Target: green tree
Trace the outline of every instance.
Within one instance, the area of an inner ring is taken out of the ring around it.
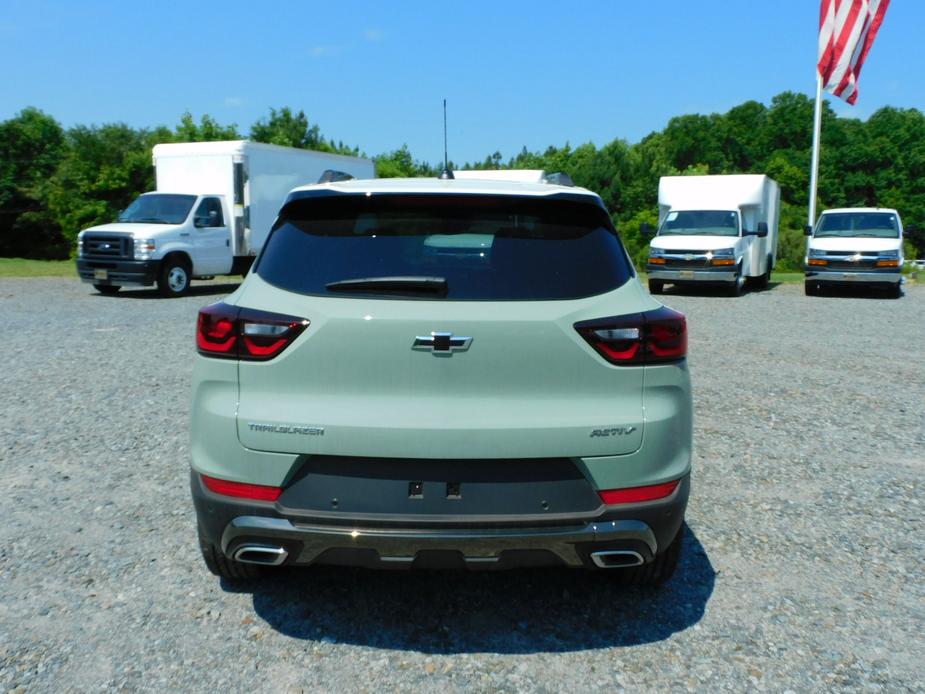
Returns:
[[[293,114],[289,107],[283,107],[278,110],[271,107],[269,118],[257,120],[251,127],[250,139],[254,141],[290,147],[315,150],[321,150],[326,148],[326,144],[323,139],[318,125],[310,125],[304,111],[300,110],[297,114]]]
[[[194,120],[192,114],[188,111],[181,116],[180,122],[175,128],[173,140],[177,142],[192,142],[238,140],[243,138],[238,131],[236,124],[224,125],[219,124],[215,119],[206,114],[202,115],[198,124]]]
[[[64,132],[55,119],[35,108],[26,108],[14,117],[0,124],[0,257],[67,258],[70,249],[67,240],[62,236],[60,227],[48,212],[45,203],[48,193],[48,182],[63,156]]]
[[[134,129],[124,124],[109,124],[101,126],[77,126],[66,133],[66,153],[49,182],[47,202],[50,213],[61,228],[65,237],[72,243],[80,230],[92,225],[111,222],[138,194],[154,188],[154,172],[151,160],[152,134],[147,131]]]

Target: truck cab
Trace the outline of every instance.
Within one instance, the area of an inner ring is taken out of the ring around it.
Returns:
[[[78,273],[82,280],[91,282],[100,293],[116,293],[121,286],[149,286],[156,283],[163,295],[179,295],[187,291],[191,279],[230,273],[234,263],[229,222],[231,210],[225,196],[218,194],[195,195],[191,194],[154,192],[141,195],[119,215],[117,222],[88,228],[78,235]]]
[[[807,226],[805,232],[808,237],[806,256],[804,260],[805,290],[806,295],[817,295],[826,286],[864,286],[884,288],[893,298],[901,296],[903,256],[903,228],[899,213],[892,208],[840,208],[823,211],[814,227]]]

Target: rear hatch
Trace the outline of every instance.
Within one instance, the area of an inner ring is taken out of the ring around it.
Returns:
[[[521,458],[595,456],[628,453],[640,448],[643,431],[643,368],[609,365],[574,329],[575,322],[637,312],[652,307],[632,276],[627,259],[604,211],[592,203],[504,196],[392,196],[372,200],[349,195],[288,205],[256,268],[237,296],[236,305],[310,320],[307,330],[270,362],[239,362],[238,438],[248,448],[275,452],[392,458]]]

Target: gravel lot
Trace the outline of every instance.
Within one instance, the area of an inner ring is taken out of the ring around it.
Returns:
[[[619,589],[602,576],[566,571],[491,573],[381,573],[339,569],[292,570],[260,584],[229,586],[208,574],[199,558],[187,482],[188,400],[196,309],[230,291],[234,285],[200,285],[184,300],[161,300],[148,290],[104,298],[76,281],[61,279],[0,280],[4,366],[0,377],[0,691],[156,690],[204,691],[397,690],[403,691],[716,690],[925,690],[925,532],[922,495],[925,452],[925,286],[911,286],[900,301],[849,295],[806,298],[800,285],[782,285],[737,299],[711,295],[666,295],[664,301],[688,314],[696,412],[694,488],[688,513],[687,546],[678,575],[661,590]]]

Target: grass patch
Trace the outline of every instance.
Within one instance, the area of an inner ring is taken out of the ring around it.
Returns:
[[[804,279],[804,272],[772,272],[771,281],[777,283],[789,283],[802,282]]]
[[[64,277],[77,278],[76,267],[74,260],[65,260],[57,261],[24,259],[20,258],[0,258],[0,277],[4,278],[23,277]]]

